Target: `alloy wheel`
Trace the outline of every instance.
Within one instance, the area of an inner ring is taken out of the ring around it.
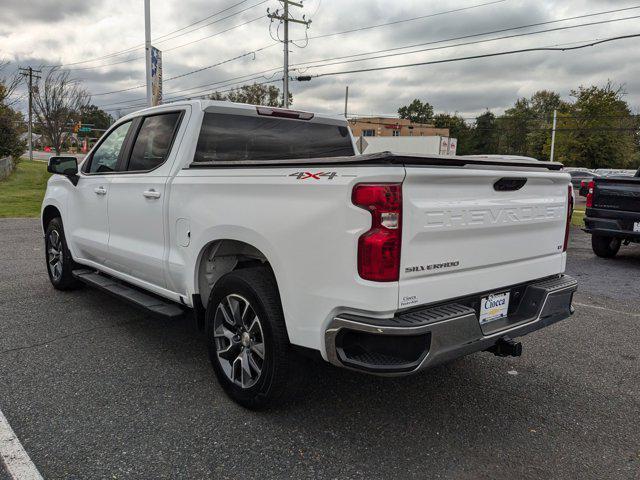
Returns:
[[[261,376],[265,359],[265,349],[263,332],[260,319],[248,300],[240,295],[230,294],[221,300],[216,309],[214,320],[214,341],[219,362],[227,378],[245,390],[254,386]]]
[[[47,237],[47,257],[49,270],[54,281],[58,281],[62,278],[63,266],[63,260],[64,260],[61,236],[57,230],[52,230]]]

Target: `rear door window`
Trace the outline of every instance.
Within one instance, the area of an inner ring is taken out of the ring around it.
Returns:
[[[198,162],[265,160],[310,159],[355,155],[348,128],[344,126],[330,125],[305,121],[236,115],[205,113],[194,160]]]
[[[179,123],[181,112],[170,112],[172,113],[159,114],[146,117],[143,119],[133,146],[128,164],[127,171],[149,171],[154,169],[164,163],[169,153]]]

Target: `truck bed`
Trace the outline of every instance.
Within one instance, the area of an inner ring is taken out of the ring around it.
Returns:
[[[463,167],[469,166],[500,167],[516,168],[526,170],[542,170],[558,171],[562,169],[563,164],[555,162],[548,162],[508,157],[479,157],[457,156],[431,155],[427,156],[419,155],[395,154],[391,152],[380,152],[382,153],[364,154],[360,155],[299,160],[295,159],[266,161],[260,160],[192,162],[188,168],[211,168],[251,166],[258,165],[262,167],[276,166],[334,165],[349,166],[364,165],[368,164],[379,165],[428,166]]]

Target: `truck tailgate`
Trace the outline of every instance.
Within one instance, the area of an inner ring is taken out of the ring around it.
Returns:
[[[595,186],[593,200],[593,208],[600,208],[614,210],[640,213],[640,178],[631,177],[633,178],[613,178],[599,179],[595,182]]]
[[[565,257],[563,249],[567,215],[569,176],[560,172],[466,168],[428,168],[406,166],[407,174],[403,186],[403,222],[399,302],[401,308],[430,303],[500,288],[559,273],[564,270]]]

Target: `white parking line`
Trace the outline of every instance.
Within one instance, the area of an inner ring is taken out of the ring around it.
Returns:
[[[2,411],[0,409],[0,458],[4,464],[9,475],[14,480],[43,480],[43,478],[33,463],[17,437],[13,431]]]
[[[577,302],[573,302],[573,304],[581,307],[585,307],[595,309],[608,311],[619,314],[634,317],[640,317],[640,314],[628,312],[612,309],[605,307],[588,304],[579,303]]]

